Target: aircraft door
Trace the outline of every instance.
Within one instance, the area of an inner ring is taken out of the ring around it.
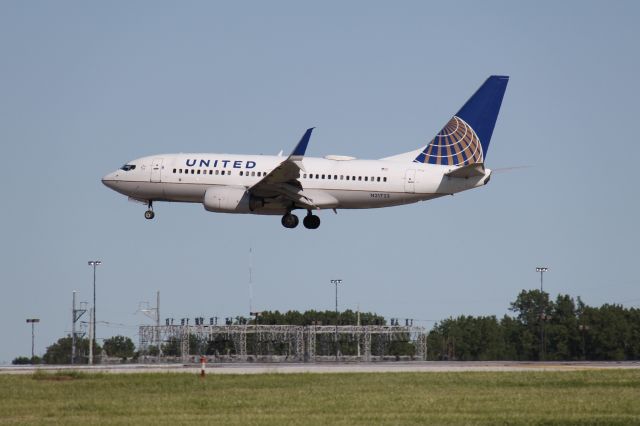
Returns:
[[[411,169],[406,171],[405,180],[405,192],[410,193],[415,193],[415,181],[416,171],[415,169]]]
[[[161,158],[155,158],[152,160],[151,171],[151,176],[150,181],[153,182],[161,182],[161,173],[163,166],[163,159]]]

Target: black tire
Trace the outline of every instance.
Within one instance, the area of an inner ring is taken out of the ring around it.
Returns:
[[[317,229],[320,225],[321,221],[319,217],[319,216],[314,215],[313,218],[313,225],[312,229]]]
[[[307,215],[303,220],[303,222],[304,226],[308,229],[316,229],[319,227],[320,223],[320,219],[318,216],[314,215]]]
[[[155,213],[151,210],[147,210],[144,214],[145,218],[149,220],[153,219],[155,217]]]
[[[284,227],[290,229],[294,228],[299,224],[299,220],[297,216],[289,213],[286,213],[282,218],[281,222]]]

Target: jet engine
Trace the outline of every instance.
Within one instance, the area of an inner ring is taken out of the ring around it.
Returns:
[[[255,197],[248,193],[244,187],[212,187],[206,190],[203,203],[205,210],[213,212],[236,213],[249,213],[264,206],[264,200],[260,198]]]

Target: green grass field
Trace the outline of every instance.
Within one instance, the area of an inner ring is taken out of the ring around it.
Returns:
[[[213,375],[202,378],[186,374],[86,374],[70,373],[0,376],[0,424],[215,424],[230,425],[263,424],[342,424],[346,425],[395,424],[399,425],[430,424],[640,424],[640,370],[594,370],[569,372],[431,373],[319,374]]]

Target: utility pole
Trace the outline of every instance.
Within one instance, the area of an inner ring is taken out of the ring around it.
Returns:
[[[360,314],[359,303],[357,306],[357,325],[359,330],[360,324],[361,326],[360,319]],[[358,360],[360,357],[360,333],[358,333],[357,353]]]
[[[336,360],[338,360],[340,353],[340,351],[338,341],[338,315],[339,317],[338,310],[338,284],[342,284],[342,279],[331,279],[330,282],[335,285],[335,310],[336,316],[335,333],[336,355]]]
[[[78,334],[80,334],[76,329],[76,324],[78,321],[87,310],[86,307],[86,302],[81,302],[81,308],[79,309],[76,308],[76,291],[73,291],[72,304],[72,343],[71,364],[74,364],[76,362],[77,354],[77,342]],[[81,334],[84,335],[84,333]]]
[[[92,326],[90,343],[90,357],[89,364],[93,364],[93,346],[95,345],[96,335],[96,267],[103,263],[99,260],[92,260],[88,261],[88,265],[93,267],[93,305],[91,318],[93,318],[91,322]]]
[[[157,293],[156,314],[156,338],[158,353],[158,361],[160,361],[162,355],[161,350],[160,328],[160,292],[158,289]]]
[[[74,290],[72,294],[72,343],[71,360],[71,364],[75,364],[76,350],[76,295],[76,291]]]
[[[140,302],[139,305],[138,311],[143,313],[146,316],[154,321],[155,325],[155,330],[151,341],[151,345],[156,344],[158,351],[158,362],[162,354],[161,353],[161,344],[160,321],[160,292],[158,289],[156,296],[156,305],[153,309],[148,302]]]
[[[249,287],[249,306],[250,304],[249,311],[250,313],[253,312],[253,293],[252,272],[252,262],[253,258],[252,253],[252,249],[250,246],[249,251],[249,270],[248,268],[249,276],[249,283],[248,281]]]
[[[94,331],[93,324],[94,319],[95,321],[94,314],[94,309],[90,307],[89,320],[89,355],[88,364],[91,365],[93,364],[93,344],[94,340],[93,329]]]
[[[31,328],[32,334],[31,332],[32,337],[31,354],[31,360],[33,363],[34,353],[35,332],[35,324],[40,322],[40,319],[36,318],[28,318],[27,320],[26,318],[26,323],[30,323],[31,324]]]
[[[541,312],[540,316],[541,324],[540,332],[541,352],[541,360],[545,360],[546,351],[545,346],[545,322],[546,318],[545,311],[544,295],[543,284],[543,274],[548,271],[548,267],[544,267],[540,266],[541,267],[536,267],[536,272],[540,272],[540,280],[541,302]]]

